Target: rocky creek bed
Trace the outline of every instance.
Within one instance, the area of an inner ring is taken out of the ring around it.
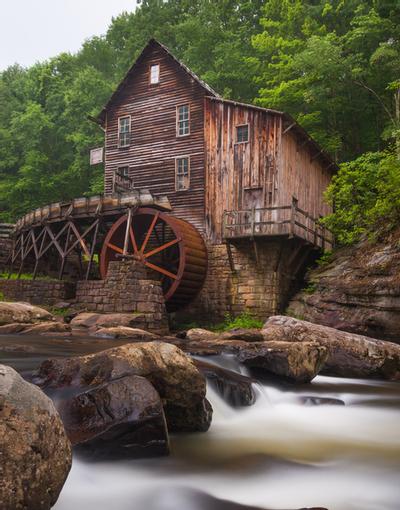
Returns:
[[[162,396],[162,408],[146,386],[150,363],[148,358],[146,373],[126,374],[104,390],[99,379],[91,390],[90,377],[101,367],[108,366],[102,353],[111,347],[118,357],[119,349],[134,339],[112,332],[113,338],[95,337],[85,329],[73,332],[0,335],[0,364],[11,366],[28,378],[41,366],[35,377],[42,377],[42,388],[57,402],[58,384],[44,383],[46,373],[55,382],[55,374],[67,374],[72,365],[69,359],[84,355],[91,365],[91,371],[73,368],[74,380],[84,375],[86,386],[84,400],[77,400],[76,388],[68,384],[68,398],[74,402],[75,408],[103,399],[121,398],[138,408],[138,396],[146,394],[146,402],[154,400],[150,407],[140,407],[152,415],[151,438],[159,437],[153,457],[132,459],[94,459],[75,446],[71,471],[54,509],[61,510],[80,508],[93,510],[145,508],[152,510],[211,510],[327,508],[331,510],[397,510],[400,497],[398,478],[400,467],[400,383],[396,380],[386,380],[333,377],[300,372],[297,382],[286,374],[289,351],[291,367],[297,367],[305,352],[275,345],[277,331],[283,344],[295,343],[285,328],[286,318],[273,318],[269,333],[270,351],[278,362],[274,364],[275,375],[265,363],[265,332],[233,332],[218,338],[201,330],[192,331],[184,338],[166,338],[172,343],[166,353],[174,353],[186,344],[186,350],[191,352],[197,369],[207,377],[207,398],[213,410],[208,432],[187,433],[182,428],[182,413],[167,404],[179,387],[173,379],[168,394]],[[314,338],[305,341],[308,373],[329,359],[324,349],[316,349]],[[177,433],[170,431],[169,437],[163,436],[163,412],[170,427],[177,426]],[[207,409],[195,407],[198,425],[207,414]],[[387,379],[398,379],[391,365],[385,373]],[[135,348],[143,344],[143,335],[138,333]],[[133,443],[143,431],[134,427]],[[121,370],[121,364],[115,360],[110,370]],[[78,437],[71,420],[70,438]],[[296,325],[303,335],[306,327],[301,323]],[[381,366],[376,352],[371,352],[372,358]],[[195,378],[186,389],[196,388]],[[50,358],[58,361],[44,364]],[[241,361],[237,353],[242,348]],[[152,383],[157,388],[157,376]],[[118,446],[127,447],[123,440]],[[134,393],[128,391],[134,384]]]

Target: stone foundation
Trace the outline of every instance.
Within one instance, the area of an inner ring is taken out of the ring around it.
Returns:
[[[265,320],[270,316],[281,312],[286,305],[288,297],[296,288],[295,280],[286,263],[297,246],[294,241],[261,241],[257,242],[257,257],[254,244],[248,240],[231,247],[234,271],[232,271],[229,261],[227,246],[223,244],[207,246],[208,254],[208,272],[204,287],[195,301],[183,310],[176,313],[176,320],[203,320],[212,322],[223,319],[227,313],[235,316],[247,311],[260,320]]]
[[[9,239],[0,238],[0,272],[1,272],[5,271],[6,265],[6,263],[9,257],[12,250],[12,241],[13,240]]]
[[[131,261],[115,261],[110,262],[106,279],[98,281],[81,281],[77,283],[76,298],[76,304],[89,311],[104,313],[109,312],[131,312],[137,314],[137,327],[161,334],[166,334],[168,330],[168,320],[166,312],[164,298],[160,282],[147,272],[146,268],[142,265]]]
[[[40,305],[53,306],[58,302],[67,300],[73,298],[75,294],[75,284],[70,282],[43,280],[38,279],[34,280],[9,280],[5,279],[0,281],[0,292],[3,296],[5,300],[14,301],[21,301],[28,302],[35,305]]]

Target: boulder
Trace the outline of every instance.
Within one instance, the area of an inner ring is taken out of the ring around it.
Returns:
[[[256,381],[251,378],[235,372],[201,360],[194,360],[197,367],[207,378],[222,397],[225,400],[234,407],[248,406],[254,404],[255,400],[255,394],[252,386]]]
[[[136,325],[138,318],[143,314],[127,313],[108,313],[104,314],[92,312],[86,312],[77,314],[69,323],[74,327],[91,328],[95,329],[106,328],[112,328],[122,326],[131,327]]]
[[[242,340],[248,342],[258,342],[263,341],[263,335],[261,330],[253,328],[249,329],[237,328],[221,334],[221,338],[227,340]]]
[[[265,341],[277,341],[294,342],[315,341],[328,349],[328,356],[323,371],[327,374],[344,377],[355,377],[362,378],[367,377],[394,380],[400,377],[400,345],[334,329],[330,327],[319,325],[285,316],[275,316],[268,319],[264,326],[263,333]]]
[[[124,326],[119,326],[117,327],[113,327],[101,328],[97,330],[94,334],[94,336],[102,338],[112,338],[117,339],[122,338],[126,338],[138,341],[149,341],[155,340],[159,337],[154,334],[138,328],[132,328]]]
[[[60,334],[71,334],[71,326],[61,322],[55,321],[53,322],[47,322],[35,324],[31,326],[25,327],[21,334],[27,335],[30,334],[51,334],[55,333]]]
[[[31,509],[40,510],[50,509],[56,502],[71,467],[71,447],[60,418],[51,400],[37,387],[23,380],[12,368],[0,365],[0,509],[5,510]]]
[[[7,324],[0,326],[0,335],[4,335],[17,334],[23,331],[27,326],[26,324],[14,323],[10,323],[12,324]]]
[[[239,361],[250,367],[262,369],[276,376],[285,378],[293,382],[300,383],[306,383],[311,381],[320,371],[324,365],[328,355],[327,348],[320,345],[316,342],[299,342],[299,343],[275,341],[266,342],[252,343],[242,347],[237,356]]]
[[[214,340],[220,336],[216,333],[205,329],[199,328],[191,328],[193,329],[189,329],[186,333],[186,340],[191,341],[199,342],[200,341]]]
[[[0,302],[0,326],[3,325],[17,323],[32,323],[40,321],[47,321],[55,319],[48,311],[28,303],[16,302]]]
[[[168,436],[162,403],[158,393],[147,379],[139,376],[131,375],[105,383],[62,401],[58,406],[68,437],[73,445],[78,445],[81,452],[97,458],[118,458],[168,454],[169,450],[168,441]]]
[[[174,431],[204,431],[208,429],[211,421],[212,409],[205,397],[206,391],[205,379],[195,366],[192,360],[174,345],[161,342],[148,342],[146,343],[132,343],[110,349],[102,352],[80,357],[46,360],[39,368],[34,380],[43,387],[51,387],[56,388],[72,386],[77,387],[95,386],[129,375],[137,375],[147,378],[155,387],[163,401],[164,409],[169,430]]]
[[[398,276],[400,271],[400,253],[399,248],[400,228],[373,242],[366,239],[355,245],[337,249],[328,262],[309,272],[307,276],[308,284],[305,290],[298,293],[291,299],[287,310],[288,314],[311,322],[370,337],[400,343],[400,289]]]

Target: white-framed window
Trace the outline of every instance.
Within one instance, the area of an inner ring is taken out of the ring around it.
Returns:
[[[176,191],[188,190],[190,186],[190,159],[187,155],[183,157],[177,157],[175,160],[175,185]]]
[[[236,126],[236,143],[241,143],[248,142],[249,140],[249,125],[247,124],[243,124],[245,125],[240,125]]]
[[[125,177],[129,177],[129,166],[120,166],[122,167],[118,167],[117,172],[118,172],[120,176]]]
[[[157,84],[159,83],[160,73],[160,65],[158,64],[152,64],[150,67],[150,84]]]
[[[176,113],[176,126],[177,136],[185,136],[190,134],[190,106],[191,105],[187,104],[177,106]]]
[[[118,122],[118,146],[121,147],[126,147],[130,145],[131,131],[131,117],[129,116],[122,116],[124,117],[119,117]]]

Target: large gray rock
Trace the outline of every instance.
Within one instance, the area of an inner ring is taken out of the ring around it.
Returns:
[[[162,403],[158,393],[147,379],[139,376],[131,375],[98,386],[62,401],[58,406],[67,434],[73,445],[78,445],[80,450],[97,458],[120,458],[167,454],[169,451],[168,436]]]
[[[55,318],[48,311],[28,303],[16,302],[0,302],[0,326],[3,325],[15,323],[34,323],[40,321],[45,321],[52,320]]]
[[[37,373],[36,382],[42,386],[58,388],[71,386],[80,387],[94,386],[129,375],[138,375],[146,378],[153,384],[163,401],[169,431],[204,431],[208,429],[211,421],[212,409],[205,397],[206,391],[205,379],[190,358],[174,345],[161,342],[148,342],[146,343],[132,343],[110,349],[102,352],[81,357],[48,360],[42,363]]]
[[[328,354],[327,349],[316,342],[301,342],[297,343],[276,341],[253,343],[243,346],[236,357],[247,366],[258,368],[276,376],[285,378],[296,383],[306,383],[311,381],[322,369],[327,359]]]
[[[50,509],[55,503],[63,486],[71,466],[71,447],[60,418],[51,400],[37,387],[23,380],[12,368],[0,364],[0,509],[5,510],[23,510],[27,509],[38,510]]]
[[[400,375],[400,345],[342,331],[329,327],[319,325],[285,316],[275,316],[268,319],[264,326],[263,332],[265,341],[305,342],[312,341],[326,347],[328,351],[328,356],[323,371],[328,374],[346,377],[365,377],[389,379],[397,379]]]
[[[315,323],[359,334],[400,343],[400,288],[398,276],[400,272],[399,230],[378,242],[372,243],[366,240],[354,246],[342,248],[336,251],[329,263],[309,272],[306,290],[300,292],[289,302],[287,314]]]
[[[137,323],[137,319],[142,314],[132,313],[108,313],[104,314],[92,312],[83,312],[75,316],[70,322],[71,326],[76,327],[99,329],[102,328],[111,328],[123,326],[124,327],[134,327]]]
[[[123,326],[119,326],[117,327],[106,327],[98,329],[93,335],[94,336],[102,338],[112,338],[116,339],[125,338],[137,341],[148,341],[155,340],[159,337],[152,333],[138,328],[134,328]]]

